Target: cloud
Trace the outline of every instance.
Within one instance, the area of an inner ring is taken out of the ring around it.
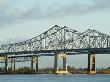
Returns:
[[[53,18],[62,17],[72,15],[77,15],[87,13],[93,11],[95,11],[101,9],[109,8],[110,6],[110,0],[0,0],[0,27],[2,27],[6,25],[15,23],[17,20],[32,19],[38,19]]]
[[[0,47],[3,45],[7,44],[11,44],[24,41],[28,38],[8,38],[5,40],[0,41]]]
[[[94,0],[94,2],[96,9],[98,9],[109,8],[110,6],[110,0]]]

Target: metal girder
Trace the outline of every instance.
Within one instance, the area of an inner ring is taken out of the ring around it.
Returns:
[[[90,49],[96,53],[105,53],[105,51],[107,51],[107,52],[106,53],[109,53],[108,49],[110,48],[110,36],[108,35],[95,30],[91,30],[89,29],[86,31],[82,33],[79,32],[75,30],[73,30],[65,26],[63,27],[61,27],[57,25],[55,25],[55,26],[51,28],[47,31],[39,35],[38,36],[28,40],[17,43],[10,44],[6,45],[2,45],[0,48],[0,55],[16,55],[20,54],[18,55],[27,54],[43,54],[43,53],[48,55],[49,54],[54,53],[59,51],[64,50],[69,53],[70,52],[71,54],[71,50],[73,50],[72,52],[87,53],[91,50]],[[100,50],[100,51],[97,51],[97,49],[100,49]],[[101,50],[101,49],[103,48],[103,50]]]

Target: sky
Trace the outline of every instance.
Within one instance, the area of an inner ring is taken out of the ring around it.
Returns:
[[[25,40],[36,36],[43,33],[45,31],[54,26],[54,25],[67,26],[70,28],[71,28],[80,32],[82,32],[88,29],[94,29],[107,34],[110,35],[110,22],[109,24],[110,18],[110,0],[0,0],[0,44],[5,44],[12,43]],[[77,67],[86,67],[87,65],[87,55],[79,55],[81,56],[76,56],[68,57],[68,63],[69,65],[73,65]],[[110,62],[109,57],[110,59],[110,55],[96,55],[97,63],[97,67],[105,67],[110,66],[110,64],[107,62]],[[47,62],[47,66],[51,64],[52,65],[53,58],[48,57],[49,61],[45,61]],[[42,63],[41,66],[43,66],[45,57],[43,57],[41,62]],[[81,60],[81,62],[79,61],[77,60]]]

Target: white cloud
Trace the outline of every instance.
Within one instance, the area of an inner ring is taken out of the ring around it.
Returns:
[[[0,0],[0,27],[4,26],[5,25],[14,23],[16,20],[31,19],[37,19],[52,18],[61,17],[71,15],[87,13],[92,11],[100,9],[109,8],[110,4],[110,0],[84,0],[86,1],[82,0],[57,0],[59,1],[53,0],[44,0],[46,1],[42,0]]]

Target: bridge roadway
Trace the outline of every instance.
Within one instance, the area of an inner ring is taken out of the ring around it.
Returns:
[[[52,54],[52,56],[56,53],[60,52],[64,52],[68,54],[66,55],[70,55],[81,54],[87,54],[91,53],[96,54],[110,54],[110,48],[85,48],[81,49],[67,49],[53,50],[42,50],[30,51],[26,51],[14,52],[10,52],[0,53],[1,57],[3,54],[3,56],[6,55],[13,55],[11,54],[16,55],[30,54],[35,54],[40,56],[41,55],[42,56],[51,56]],[[39,55],[39,54],[40,54],[40,55]]]

